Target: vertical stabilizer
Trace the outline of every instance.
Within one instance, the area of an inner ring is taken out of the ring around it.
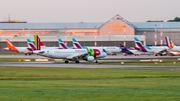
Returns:
[[[38,35],[34,35],[34,37],[36,48],[37,50],[46,49],[46,47],[42,41],[40,39]]]
[[[130,51],[126,48],[126,46],[125,48],[123,44],[120,44],[121,52],[129,54],[134,54]]]
[[[170,48],[172,48],[176,47],[176,46],[168,36],[165,37],[165,38],[167,46]]]
[[[29,39],[27,39],[27,41],[28,47],[32,49],[33,50],[37,50],[36,47],[33,42]]]
[[[147,52],[147,48],[149,50],[151,50],[151,48],[146,46],[146,48],[137,37],[134,37],[135,43],[135,44],[138,46],[134,48],[139,48],[141,51],[146,52]]]
[[[73,42],[73,47],[77,49],[83,49],[83,48],[78,41],[74,38],[72,38]]]
[[[61,39],[59,37],[58,42],[59,40],[59,45],[60,49],[69,49]]]
[[[6,39],[7,49],[10,51],[19,52],[17,48],[13,45],[9,39]]]

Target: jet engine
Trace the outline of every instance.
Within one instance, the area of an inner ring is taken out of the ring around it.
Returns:
[[[94,57],[92,56],[86,56],[84,59],[84,60],[89,61],[94,61]]]
[[[106,51],[104,48],[103,50],[107,55],[111,55],[113,53],[110,51]]]

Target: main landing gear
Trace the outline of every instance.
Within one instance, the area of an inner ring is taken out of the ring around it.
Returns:
[[[69,61],[67,60],[65,60],[65,63],[69,63]]]
[[[79,60],[76,60],[75,63],[79,63]]]
[[[69,63],[69,60],[65,60],[65,63]],[[75,60],[75,63],[79,63],[79,60]]]
[[[95,57],[96,63],[98,63],[97,57],[96,59]]]

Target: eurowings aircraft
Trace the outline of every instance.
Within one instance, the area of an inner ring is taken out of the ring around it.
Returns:
[[[25,55],[29,54],[30,56],[32,53],[32,51],[33,49],[29,47],[20,47],[15,47],[9,39],[6,39],[6,42],[7,46],[8,47],[4,48],[3,49],[14,52],[25,53]],[[28,42],[28,46],[29,46],[30,43],[33,47],[34,45],[32,42],[32,40],[31,42],[29,38],[27,41]]]
[[[78,45],[76,46],[80,46],[78,48],[70,47],[66,46],[64,42],[60,39],[58,39],[59,41],[59,45],[60,49],[88,49],[86,48],[88,47],[83,47],[73,38],[73,41],[76,41],[78,43],[74,43]],[[109,55],[113,52],[106,51],[105,49],[94,47],[95,48],[90,47],[87,48],[91,49],[99,49],[104,51],[104,53],[105,51],[107,55]]]
[[[105,52],[106,52],[107,55],[110,55],[112,53],[116,53],[121,51],[122,50],[118,47],[113,46],[115,47],[90,47],[90,46],[87,48],[92,49],[101,49]],[[73,47],[76,49],[86,49],[86,47],[82,47],[78,41],[74,38],[72,39],[73,41]]]
[[[82,59],[88,61],[92,61],[96,60],[96,63],[98,63],[97,58],[102,58],[107,56],[107,54],[101,50],[95,49],[50,49],[46,47],[37,35],[34,35],[36,47],[37,47],[37,50],[33,51],[33,53],[43,56],[51,58],[60,59],[66,59],[65,62],[65,63],[69,63],[69,61],[76,61],[74,62],[79,63],[79,59]]]
[[[156,56],[161,55],[162,56],[164,52],[168,52],[167,51],[164,47],[152,47],[144,46],[141,42],[137,37],[134,37],[135,41],[135,43],[137,47],[135,47],[135,49],[143,52],[148,52],[156,54],[154,55]]]
[[[120,43],[120,47],[122,51],[120,52],[126,53],[123,55],[136,55],[134,56],[139,55],[153,55],[153,53],[146,52],[142,52],[138,50],[130,50],[123,46],[125,45],[121,44]]]
[[[63,42],[65,41],[62,41],[59,37],[58,42],[59,40],[59,49],[72,49],[72,47],[71,47],[65,46],[67,45]]]

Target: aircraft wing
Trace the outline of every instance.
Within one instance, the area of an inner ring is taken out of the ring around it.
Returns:
[[[33,53],[38,54],[44,53],[46,51],[36,50],[34,51],[33,52]]]
[[[159,50],[155,50],[154,53],[162,53],[168,51],[166,49],[163,49]]]

